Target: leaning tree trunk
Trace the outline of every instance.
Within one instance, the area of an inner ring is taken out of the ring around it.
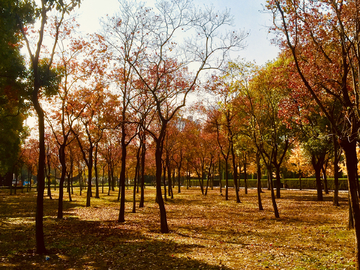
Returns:
[[[268,169],[269,187],[270,185],[271,198],[274,211],[275,218],[279,218],[280,217],[279,214],[277,205],[275,195],[273,184],[272,173],[272,169],[270,164],[267,169]]]
[[[156,140],[156,149],[155,153],[156,167],[156,192],[157,202],[159,206],[160,214],[161,233],[168,233],[169,231],[167,221],[166,212],[164,202],[162,195],[161,188],[162,165],[162,158],[161,160],[162,153],[162,149],[163,137],[165,136],[160,136],[160,138]]]

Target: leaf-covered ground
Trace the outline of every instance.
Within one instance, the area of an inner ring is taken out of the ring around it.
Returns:
[[[275,219],[270,198],[270,192],[266,190],[262,195],[264,210],[258,211],[256,190],[252,188],[246,196],[241,189],[241,204],[236,204],[234,191],[230,188],[230,200],[226,201],[218,189],[210,190],[207,196],[202,196],[199,189],[194,188],[187,190],[183,188],[180,194],[174,191],[174,199],[166,201],[167,215],[170,233],[160,234],[159,212],[155,199],[155,190],[147,187],[145,207],[132,212],[132,189],[127,190],[126,223],[118,223],[119,205],[116,191],[110,196],[102,193],[100,199],[91,198],[91,207],[85,208],[85,191],[80,198],[78,188],[74,193],[72,203],[65,194],[64,220],[57,220],[57,192],[53,191],[53,201],[45,197],[44,230],[48,255],[35,255],[35,230],[36,192],[22,193],[18,190],[17,195],[9,195],[9,190],[0,190],[0,268],[9,269],[163,269],[348,269],[354,269],[354,231],[347,230],[348,216],[347,193],[341,193],[340,207],[333,207],[331,195],[325,195],[325,202],[316,202],[316,191],[298,191],[282,190],[281,199],[277,199],[281,219]]]

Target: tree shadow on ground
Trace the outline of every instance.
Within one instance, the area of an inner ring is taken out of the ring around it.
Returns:
[[[71,215],[61,220],[56,219],[58,201],[45,198],[44,203],[44,230],[47,255],[37,255],[35,251],[35,225],[36,193],[9,195],[0,194],[0,224],[1,228],[0,243],[0,269],[86,269],[177,269],[231,269],[221,265],[211,265],[186,256],[190,253],[196,253],[196,249],[204,247],[196,244],[181,243],[163,238],[160,233],[157,239],[153,237],[147,237],[144,233],[149,226],[144,226],[139,222],[133,222],[130,227],[125,223],[119,223],[115,221],[103,220],[85,220],[73,215],[73,210],[83,205],[76,201],[72,202],[64,201],[64,213]]]
[[[200,246],[193,244],[180,244],[169,240],[148,238],[142,234],[140,230],[133,230],[123,229],[120,223],[113,221],[85,221],[74,218],[59,220],[49,218],[45,219],[46,239],[48,255],[38,255],[28,247],[36,243],[26,238],[33,238],[33,224],[24,224],[17,226],[7,226],[1,235],[10,235],[14,241],[6,244],[1,241],[0,246],[1,266],[10,269],[230,269],[223,266],[214,266],[189,258],[185,254],[196,250]],[[16,245],[15,250],[12,243],[20,241],[27,242],[20,246]]]

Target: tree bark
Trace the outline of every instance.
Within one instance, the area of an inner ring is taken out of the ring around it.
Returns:
[[[125,222],[125,182],[126,174],[125,176],[126,168],[126,161],[127,149],[125,139],[126,139],[125,134],[126,136],[124,124],[122,127],[121,147],[122,151],[121,162],[120,181],[119,193],[120,197],[120,208],[118,221],[121,222]]]
[[[357,262],[356,268],[359,269],[360,255],[359,250],[360,252],[360,212],[358,196],[357,182],[356,174],[357,170],[356,155],[356,141],[350,141],[346,139],[341,141],[341,146],[343,149],[345,154],[346,164],[348,179],[348,183],[350,199],[350,203],[352,211],[353,221],[354,219],[355,237],[355,254]]]
[[[141,157],[141,167],[140,180],[141,189],[140,194],[141,192],[140,199],[139,208],[145,207],[144,206],[144,191],[145,185],[144,187],[145,169],[145,163],[146,151],[145,136],[144,136],[142,144]]]

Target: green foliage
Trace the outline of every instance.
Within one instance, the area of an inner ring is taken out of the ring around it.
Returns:
[[[39,75],[40,83],[40,88],[42,89],[42,93],[47,97],[57,94],[61,80],[61,76],[62,76],[61,70],[59,70],[55,68],[49,68],[49,59],[46,59],[46,58],[39,61],[38,71]],[[31,72],[31,78],[30,82],[34,80],[33,72]],[[28,88],[31,89],[29,92],[30,96],[32,88],[30,87]]]
[[[13,1],[9,0],[1,0],[0,11],[1,9],[0,26],[0,119],[0,174],[2,175],[13,168],[18,160],[20,151],[20,145],[22,140],[26,133],[23,126],[23,122],[27,107],[24,101],[25,89],[23,82],[25,75],[25,67],[23,58],[20,54],[21,43],[17,22],[17,18],[21,16],[26,22],[31,22],[33,14],[31,16],[32,6],[27,2],[21,2],[17,7]]]

